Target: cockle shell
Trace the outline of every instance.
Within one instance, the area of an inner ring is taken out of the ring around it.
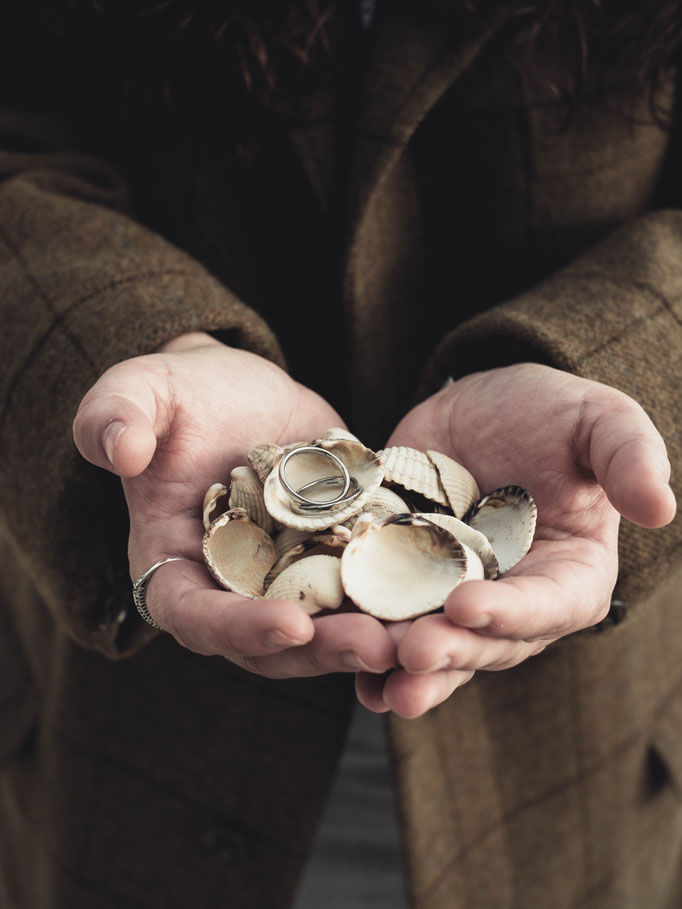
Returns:
[[[442,527],[452,534],[458,541],[472,550],[477,555],[483,566],[485,578],[490,579],[497,577],[499,570],[497,559],[489,541],[484,534],[453,516],[435,513],[419,515]]]
[[[228,487],[220,483],[215,483],[209,487],[204,497],[202,509],[203,521],[204,529],[207,530],[212,521],[229,509],[229,495],[230,491]]]
[[[203,538],[203,555],[210,572],[219,584],[228,590],[250,598],[262,597],[264,593],[264,579],[277,557],[276,547],[269,535],[250,519],[244,509],[234,508],[219,517],[211,523]]]
[[[240,466],[232,469],[231,476],[229,507],[234,508],[239,507],[244,509],[252,520],[268,534],[272,533],[274,522],[265,505],[263,491],[263,486],[255,470],[250,467]]]
[[[292,500],[280,482],[278,467],[274,467],[265,483],[264,492],[266,507],[275,520],[286,526],[302,530],[318,531],[343,522],[352,515],[362,510],[365,503],[383,481],[383,472],[375,453],[360,443],[344,439],[320,440],[310,443],[334,453],[345,465],[351,476],[355,477],[362,488],[362,492],[346,505],[320,512],[300,513],[294,509]],[[318,456],[313,453],[304,453],[297,457],[292,457],[287,466],[287,479],[295,490],[314,480],[339,473],[327,458]]]
[[[284,453],[285,449],[275,444],[267,443],[252,448],[248,453],[247,457],[254,470],[263,484],[275,465]]]
[[[441,482],[437,468],[428,456],[423,452],[408,447],[394,446],[377,452],[377,456],[383,467],[385,481],[418,493],[428,499],[444,506],[449,506],[448,498]]]
[[[341,561],[341,574],[343,586],[348,596],[361,610],[381,619],[398,620],[413,618],[442,606],[449,593],[464,579],[467,571],[467,561],[464,549],[449,532],[421,517],[406,514],[375,519],[354,537],[344,551]]]
[[[344,600],[344,591],[341,583],[340,568],[341,559],[330,555],[312,555],[291,565],[279,574],[265,593],[265,598],[285,599],[296,602],[306,612],[311,615],[325,609],[337,609]]]
[[[349,441],[360,442],[358,438],[347,429],[336,427],[332,427],[323,434],[322,439],[327,440],[335,440],[340,439]]]
[[[466,523],[486,536],[498,561],[500,574],[506,572],[521,560],[530,549],[535,529],[537,514],[536,504],[529,492],[518,486],[508,486],[495,490],[487,495],[472,507],[465,517]]]
[[[474,477],[465,467],[446,455],[429,449],[426,454],[437,470],[450,507],[457,518],[461,518],[481,496],[479,488]]]
[[[406,502],[392,490],[381,485],[372,495],[363,506],[363,513],[368,512],[372,514],[376,517],[409,513],[410,509]],[[361,514],[357,514],[352,516],[344,522],[345,527],[352,531]]]

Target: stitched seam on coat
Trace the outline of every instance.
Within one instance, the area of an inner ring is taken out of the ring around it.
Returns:
[[[490,835],[503,828],[511,821],[533,808],[593,776],[609,764],[614,757],[628,751],[649,734],[670,703],[679,693],[682,688],[682,679],[678,679],[676,683],[663,698],[648,724],[626,738],[611,749],[607,756],[595,762],[591,766],[586,768],[583,774],[570,777],[554,785],[535,797],[524,800],[500,818],[500,822],[490,826],[479,834],[446,863],[436,877],[417,895],[421,899],[425,899],[441,884],[443,879],[464,859],[484,842]]]
[[[48,302],[41,292],[41,296],[54,314],[54,319],[50,326],[36,342],[23,363],[17,369],[9,382],[5,399],[0,415],[0,432],[2,432],[7,415],[11,407],[13,395],[24,373],[30,366],[33,360],[41,351],[54,331],[58,328],[63,326],[67,337],[80,352],[81,344],[74,339],[69,331],[63,324],[68,316],[79,306],[90,301],[100,295],[122,285],[169,275],[191,277],[191,274],[183,270],[167,270],[138,273],[112,281],[106,285],[89,292],[74,301],[60,313],[55,312],[52,302]],[[84,358],[90,367],[95,377],[99,374],[94,363],[87,354],[83,353]],[[34,286],[38,287],[30,272],[26,269],[26,275]],[[19,259],[24,269],[26,268],[23,262]],[[176,300],[179,306],[181,301]]]

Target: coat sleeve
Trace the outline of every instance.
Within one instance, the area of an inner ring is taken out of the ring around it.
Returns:
[[[217,331],[221,339],[283,364],[280,348],[264,322],[190,257],[135,222],[129,214],[125,187],[111,166],[71,151],[56,122],[30,114],[2,113],[0,121],[0,205],[0,363],[0,519],[4,536],[60,625],[81,643],[113,657],[131,651],[148,637],[149,631],[131,610],[130,581],[127,572],[127,514],[118,479],[84,462],[74,447],[70,428],[80,399],[99,376],[116,361],[151,352],[176,335],[195,330]]]
[[[682,469],[682,442],[680,438],[682,341],[682,212],[660,211],[629,222],[563,269],[529,291],[461,325],[443,340],[429,365],[422,390],[425,395],[434,392],[450,375],[457,379],[469,373],[523,361],[540,362],[619,388],[639,402],[649,414],[666,441],[673,470],[673,485],[679,500]],[[682,539],[682,523],[678,521],[658,531],[643,530],[623,521],[620,538],[620,566],[618,596],[630,600],[651,589],[666,573],[679,556]]]

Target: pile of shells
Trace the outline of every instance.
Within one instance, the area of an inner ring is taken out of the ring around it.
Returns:
[[[236,467],[228,485],[217,483],[210,487],[203,500],[204,557],[211,574],[222,587],[247,597],[294,600],[310,615],[352,605],[384,621],[409,619],[440,608],[456,585],[471,579],[495,579],[521,560],[531,547],[536,521],[536,506],[530,494],[519,486],[506,486],[483,496],[469,471],[444,454],[396,446],[374,453],[345,429],[330,429],[321,439],[283,447],[265,443],[247,454],[251,467]]]

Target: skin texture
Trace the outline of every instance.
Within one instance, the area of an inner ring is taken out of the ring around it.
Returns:
[[[449,385],[410,412],[401,422],[387,444],[443,451],[470,469],[485,492],[512,483],[530,489],[538,505],[538,522],[532,550],[499,581],[471,581],[455,589],[446,602],[444,612],[389,627],[401,668],[382,679],[360,674],[355,685],[360,701],[371,710],[392,710],[403,716],[417,716],[446,698],[478,669],[497,670],[509,668],[536,654],[558,638],[598,623],[607,613],[617,574],[617,537],[620,515],[643,527],[660,527],[673,520],[676,504],[668,483],[671,471],[662,439],[641,407],[626,395],[612,388],[540,365],[522,364],[475,374]]]
[[[312,619],[291,602],[271,600],[254,602],[217,588],[202,561],[200,504],[206,489],[244,461],[247,450],[264,441],[284,443],[318,437],[331,426],[343,426],[341,418],[322,398],[294,381],[275,365],[247,352],[231,349],[200,332],[176,339],[154,354],[119,363],[105,373],[83,399],[74,423],[74,439],[84,458],[121,476],[131,518],[129,553],[131,579],[165,556],[180,555],[189,560],[170,563],[154,574],[146,592],[149,612],[180,644],[202,654],[219,654],[250,671],[275,679],[355,670],[358,699],[370,710],[415,718],[442,701],[480,669],[499,670],[518,664],[560,637],[599,622],[607,612],[617,573],[617,533],[620,514],[643,527],[660,527],[673,519],[676,505],[668,484],[670,469],[663,442],[645,412],[630,398],[614,389],[542,366],[522,364],[472,375],[450,385],[408,413],[386,444],[442,451],[471,469],[483,491],[512,483],[529,488],[538,504],[538,525],[532,551],[500,581],[470,581],[451,593],[443,612],[400,623],[382,623],[369,616],[349,613]]]

